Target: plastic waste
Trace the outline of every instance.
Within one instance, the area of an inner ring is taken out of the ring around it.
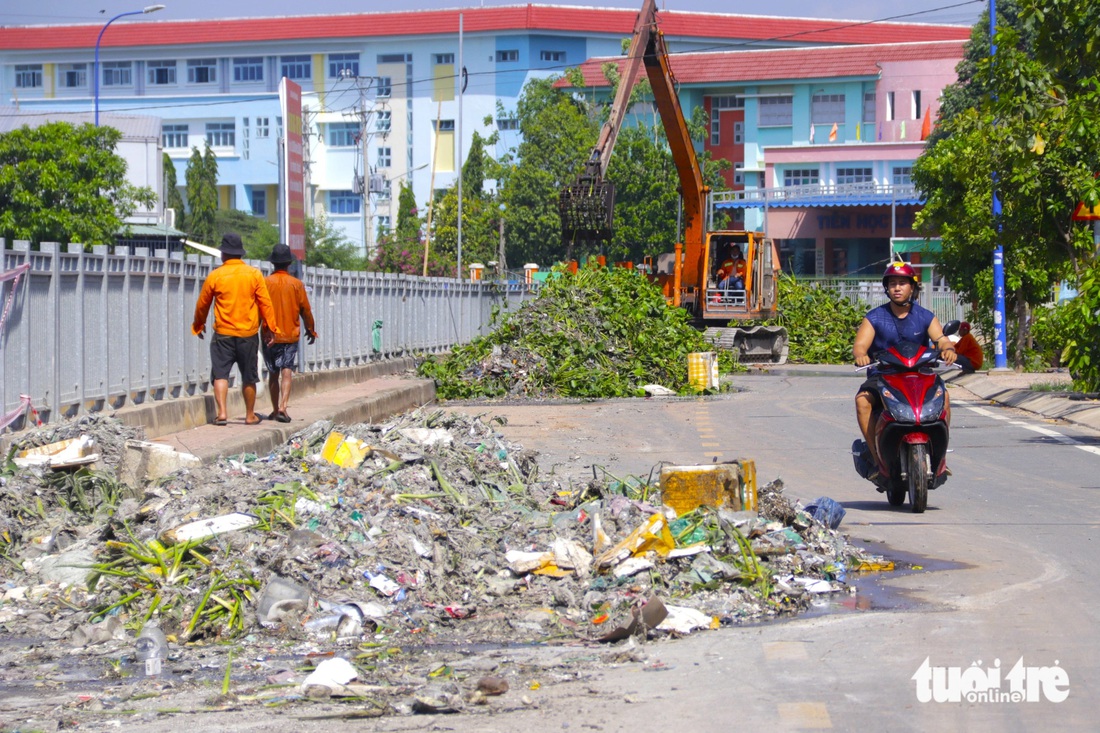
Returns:
[[[831,529],[836,529],[842,521],[846,513],[846,511],[842,505],[828,497],[821,496],[812,501],[805,509],[813,518]]]
[[[161,674],[163,663],[168,654],[168,643],[165,635],[161,629],[154,624],[144,624],[135,643],[136,659],[145,666],[145,676],[155,676]]]

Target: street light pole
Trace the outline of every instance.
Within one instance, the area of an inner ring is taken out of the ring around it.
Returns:
[[[994,370],[1007,370],[1007,317],[1005,304],[1004,255],[1003,243],[997,235],[993,255],[994,323]],[[999,236],[1001,228],[1002,205],[997,190],[997,176],[994,170],[992,185],[992,213],[995,231]],[[996,47],[995,38],[996,16],[995,0],[989,0],[989,31],[991,63],[995,63]]]
[[[99,56],[100,42],[107,28],[115,21],[123,17],[134,15],[147,14],[164,9],[166,6],[161,4],[147,6],[141,10],[135,11],[130,11],[119,14],[108,20],[99,33],[95,46],[93,70],[93,89],[95,116],[94,115],[95,126],[99,127],[99,85],[100,87]]]

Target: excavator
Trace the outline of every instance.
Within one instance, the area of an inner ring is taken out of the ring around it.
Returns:
[[[644,66],[678,174],[683,206],[683,241],[675,244],[675,252],[659,255],[649,268],[651,278],[660,285],[669,304],[687,309],[706,337],[719,348],[735,352],[742,363],[781,364],[786,362],[789,339],[783,327],[736,327],[736,322],[770,319],[777,315],[779,257],[772,241],[755,232],[731,230],[706,231],[709,188],[704,182],[702,171],[680,103],[663,33],[658,29],[656,0],[645,0],[636,21],[621,79],[608,117],[578,179],[559,193],[559,208],[564,242],[607,242],[611,236],[615,186],[605,177],[615,142],[630,103],[631,92],[640,70]],[[730,290],[718,287],[718,268],[735,246],[747,261],[743,288]]]

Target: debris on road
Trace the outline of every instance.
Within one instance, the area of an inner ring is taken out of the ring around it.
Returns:
[[[445,357],[429,357],[419,368],[420,374],[436,380],[438,397],[445,399],[480,397],[571,397],[592,398],[699,393],[703,389],[692,385],[688,378],[688,354],[708,351],[713,347],[690,325],[686,310],[668,306],[660,289],[631,269],[586,267],[574,273],[559,268],[540,290],[538,296],[513,312],[502,314],[489,334],[455,348]],[[723,351],[719,356],[724,373],[735,368],[732,353]]]
[[[315,697],[369,699],[371,715],[477,711],[518,696],[505,694],[523,683],[531,656],[565,645],[599,645],[589,664],[611,663],[615,641],[656,639],[797,613],[819,592],[843,592],[848,570],[886,568],[884,559],[865,553],[786,496],[778,479],[758,489],[756,511],[742,509],[749,502],[712,506],[703,501],[680,513],[664,505],[661,488],[638,478],[572,481],[540,473],[535,453],[505,440],[495,418],[421,409],[380,424],[313,424],[267,456],[242,455],[207,465],[188,465],[143,486],[140,499],[125,497],[111,468],[62,474],[8,465],[0,475],[0,557],[3,561],[0,625],[9,639],[71,639],[87,662],[102,659],[145,680],[134,637],[142,627],[160,629],[172,646],[154,680],[201,684],[215,679],[256,704],[309,704]],[[0,649],[0,678],[9,682],[29,673],[20,662],[33,654],[35,674],[58,673],[67,644]],[[102,420],[91,433],[117,466],[129,440],[141,439],[116,423]],[[577,678],[584,670],[562,660],[543,670],[543,682]],[[350,444],[349,460],[334,460]],[[271,677],[282,686],[264,688]]]

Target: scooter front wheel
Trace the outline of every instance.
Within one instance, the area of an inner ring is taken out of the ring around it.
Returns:
[[[913,443],[908,446],[908,459],[907,482],[909,499],[912,512],[921,513],[925,511],[927,504],[927,494],[931,481],[931,474],[928,456],[928,445],[921,443]]]

